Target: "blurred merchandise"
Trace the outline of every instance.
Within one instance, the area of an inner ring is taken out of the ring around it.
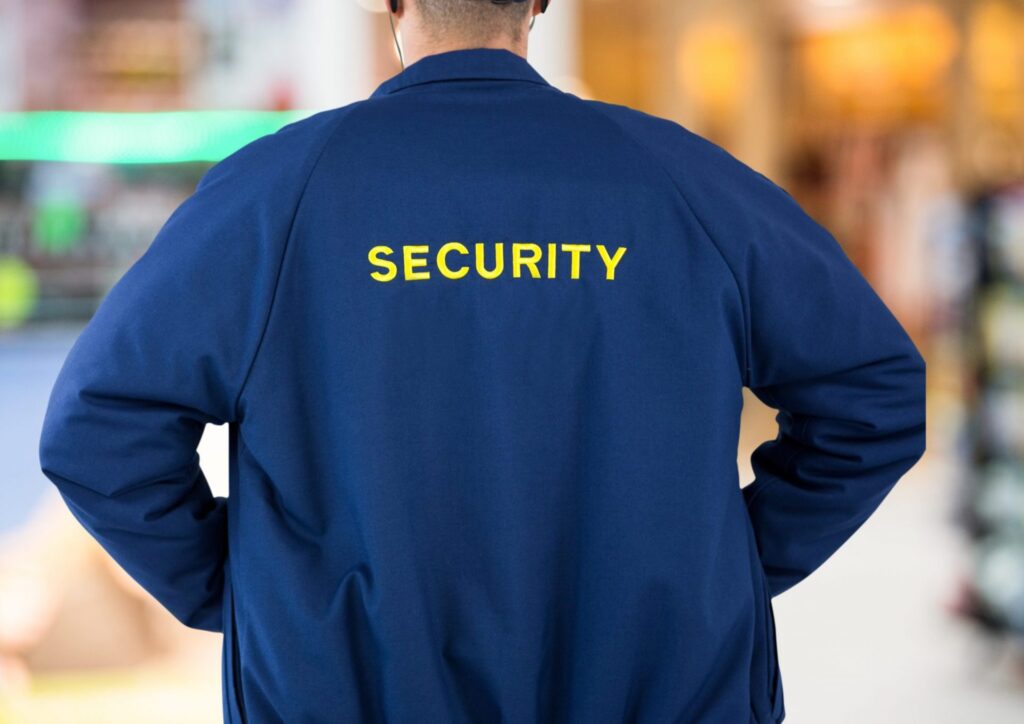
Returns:
[[[972,470],[964,503],[964,518],[974,543],[975,568],[970,587],[971,614],[991,630],[1024,637],[1024,342],[1024,185],[1006,187],[980,196],[975,205],[975,238],[978,266],[973,296],[974,324],[968,329],[974,381],[969,398]]]
[[[28,322],[88,319],[104,294],[129,264],[142,253],[175,207],[190,193],[203,169],[194,165],[160,166],[120,166],[39,162],[4,164],[0,195],[0,209],[10,210],[0,215],[0,328],[16,326]]]

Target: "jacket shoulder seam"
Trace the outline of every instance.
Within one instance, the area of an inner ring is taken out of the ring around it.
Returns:
[[[634,145],[650,158],[668,179],[685,206],[698,225],[729,273],[739,298],[743,325],[743,337],[742,344],[743,368],[740,372],[743,385],[747,387],[749,380],[749,352],[750,324],[746,296],[737,274],[719,245],[679,184],[658,156],[617,121],[588,102],[583,101],[585,106],[612,125]],[[667,123],[673,123],[665,119],[657,119]]]
[[[242,380],[232,406],[233,418],[239,420],[239,406],[260,353],[262,349],[277,298],[285,259],[289,249],[299,211],[314,173],[324,153],[338,131],[344,118],[348,115],[348,111],[340,112],[317,149],[310,153],[311,162],[303,180],[301,189],[293,207],[276,267],[270,300],[267,306],[256,346],[248,363]]]

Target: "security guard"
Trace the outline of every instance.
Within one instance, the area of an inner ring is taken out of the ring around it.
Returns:
[[[770,600],[809,575],[857,529],[925,450],[924,362],[911,340],[831,237],[778,186],[678,124],[619,106],[586,101],[552,87],[525,59],[529,24],[547,1],[390,0],[408,66],[363,101],[316,114],[244,147],[212,168],[105,299],[68,356],[53,389],[40,442],[41,465],[75,515],[125,569],[186,625],[223,633],[224,713],[229,722],[580,722],[779,722],[784,712]],[[779,434],[753,453],[753,484],[740,488],[735,457],[744,385],[778,411]],[[230,497],[212,497],[195,450],[207,423],[230,425]]]

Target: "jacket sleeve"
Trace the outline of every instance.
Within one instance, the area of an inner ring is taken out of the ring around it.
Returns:
[[[758,446],[751,457],[755,478],[743,491],[772,596],[785,591],[813,572],[859,528],[925,451],[925,363],[911,339],[826,229],[814,222],[781,187],[704,141],[693,153],[708,165],[701,181],[688,184],[692,207],[733,272],[744,306],[746,325],[744,382],[758,398],[777,410],[778,436]]]
[[[291,163],[279,152],[284,140],[294,135],[288,152],[302,157],[307,134],[287,128],[246,146],[208,171],[192,194],[172,214],[147,249],[109,291],[67,355],[51,392],[39,443],[39,464],[77,519],[133,578],[187,626],[221,631],[221,604],[227,539],[225,499],[212,496],[196,450],[206,424],[239,421],[239,398],[268,316],[293,215],[306,175],[303,162]]]

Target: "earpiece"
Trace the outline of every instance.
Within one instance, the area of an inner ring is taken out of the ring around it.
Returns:
[[[545,13],[547,9],[550,0],[541,0],[540,11],[541,13]]]
[[[399,0],[390,0],[390,8],[392,13],[397,13],[399,6]],[[546,6],[546,0],[545,1]]]

